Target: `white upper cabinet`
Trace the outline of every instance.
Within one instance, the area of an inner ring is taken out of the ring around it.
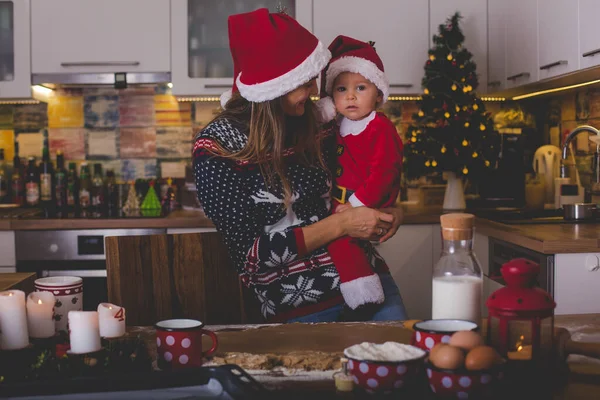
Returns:
[[[31,98],[30,48],[30,5],[29,0],[9,0],[11,1],[0,0],[0,98]]]
[[[456,12],[460,12],[462,19],[460,22],[461,29],[465,37],[464,47],[473,54],[473,60],[477,66],[477,73],[479,81],[479,87],[475,90],[485,92],[487,84],[488,78],[487,54],[488,50],[487,37],[487,0],[430,0],[430,36],[429,46],[432,45],[431,39],[434,34],[437,34],[439,25],[443,23]]]
[[[537,0],[506,0],[506,11],[506,72],[507,88],[511,88],[521,86],[538,80],[538,35],[537,12]]]
[[[427,23],[429,9],[427,0],[378,0],[376,6],[365,8],[365,0],[320,0],[313,3],[313,32],[327,47],[335,37],[341,34],[365,41],[374,41],[376,49],[383,62],[386,73],[390,82],[390,94],[398,94],[417,93],[421,92],[421,81],[424,75],[424,65],[427,59],[427,53],[429,46],[429,36]]]
[[[61,73],[144,72],[170,72],[170,45],[169,0],[103,0],[99,1],[65,0],[31,0],[31,12],[32,74]]]
[[[506,89],[506,0],[488,0],[488,77],[487,82],[480,82],[481,87],[487,86],[487,92],[489,93]]]
[[[579,52],[578,57],[580,61],[580,68],[583,69],[595,66],[600,65],[600,36],[597,25],[598,21],[598,15],[600,15],[600,1],[596,0],[579,0]]]
[[[228,27],[228,17],[233,14],[243,13],[266,7],[273,13],[281,7],[307,29],[312,30],[312,0],[171,0],[170,18],[171,22],[171,52],[172,94],[182,96],[205,95],[219,95],[231,88],[233,81],[233,64],[229,48]]]
[[[538,15],[539,45],[538,49],[539,59],[539,80],[565,74],[579,69],[579,53],[578,6],[577,2],[572,0],[538,0]],[[598,37],[597,32],[593,36]]]

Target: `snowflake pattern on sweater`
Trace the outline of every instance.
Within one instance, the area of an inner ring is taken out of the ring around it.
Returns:
[[[288,163],[287,172],[293,194],[289,205],[285,208],[282,185],[268,189],[258,167],[254,164],[234,161],[211,153],[219,145],[226,150],[233,152],[241,150],[247,141],[246,134],[223,118],[211,123],[196,136],[193,153],[194,169],[198,198],[205,212],[222,235],[243,283],[252,289],[261,306],[262,315],[268,320],[282,320],[317,311],[319,304],[334,305],[343,301],[339,291],[339,276],[330,256],[324,247],[306,255],[304,240],[301,228],[324,218],[330,214],[331,202],[330,196],[331,178],[329,173],[320,168],[303,165],[294,161],[292,150],[287,151]],[[333,150],[324,152],[326,162],[332,161],[335,139],[332,131],[325,136],[324,148]],[[382,259],[378,255],[373,258],[375,264],[382,264]]]

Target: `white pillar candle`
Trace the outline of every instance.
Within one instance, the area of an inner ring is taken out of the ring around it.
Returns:
[[[49,292],[33,292],[28,295],[27,300],[27,316],[29,336],[33,338],[47,338],[55,335],[55,322],[53,318],[53,311],[56,299],[53,294]]]
[[[69,311],[68,317],[70,336],[70,349],[73,354],[81,354],[99,351],[101,348],[101,343],[99,331],[99,324],[98,313],[95,311]]]
[[[101,337],[110,338],[119,337],[124,335],[126,330],[125,313],[125,308],[109,303],[100,303],[98,308],[100,335]]]
[[[0,292],[0,349],[5,350],[13,350],[25,348],[29,345],[25,299],[25,292],[18,290],[11,290]]]

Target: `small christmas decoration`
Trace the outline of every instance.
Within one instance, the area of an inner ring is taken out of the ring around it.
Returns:
[[[161,210],[161,205],[155,190],[154,188],[155,182],[151,182],[147,193],[141,205],[141,210]]]
[[[134,182],[131,182],[130,185],[127,198],[125,203],[123,206],[123,211],[126,213],[130,212],[134,210],[138,210],[140,207],[138,198]]]

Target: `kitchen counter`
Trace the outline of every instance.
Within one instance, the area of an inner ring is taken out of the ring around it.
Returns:
[[[533,224],[511,225],[495,222],[477,217],[475,224],[478,233],[530,249],[545,254],[577,253],[600,252],[600,224],[592,223],[570,224]]]
[[[24,291],[26,293],[31,293],[34,289],[34,282],[37,277],[36,273],[28,272],[26,273],[0,273],[0,291],[4,291],[12,289],[16,289]]]

